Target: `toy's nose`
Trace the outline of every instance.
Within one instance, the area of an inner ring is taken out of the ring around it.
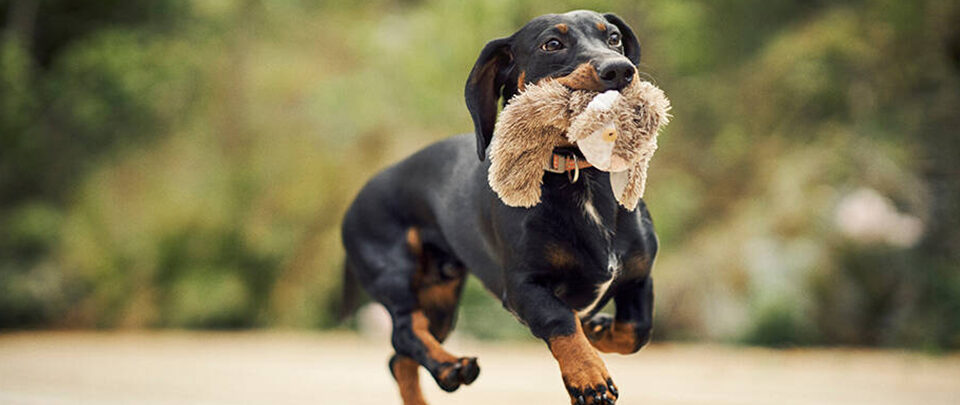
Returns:
[[[634,75],[635,69],[631,62],[622,58],[604,61],[599,64],[598,71],[598,75],[605,90],[619,90],[627,86],[632,80]]]

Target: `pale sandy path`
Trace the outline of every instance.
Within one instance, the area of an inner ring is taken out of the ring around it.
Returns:
[[[208,333],[166,332],[158,333],[54,333],[0,334],[0,404],[72,404],[76,403],[139,404],[397,404],[395,390],[385,365],[389,350],[384,339],[372,340],[353,335],[286,333]],[[654,345],[631,357],[606,356],[610,369],[623,393],[622,404],[960,404],[960,355],[935,357],[898,352],[823,350],[776,351],[716,346]],[[482,372],[476,383],[451,395],[439,391],[425,375],[428,397],[433,404],[567,404],[553,360],[544,346],[536,343],[478,342],[459,340],[450,345],[459,353],[479,356]]]

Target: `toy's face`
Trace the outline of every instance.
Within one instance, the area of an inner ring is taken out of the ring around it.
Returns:
[[[557,78],[559,82],[570,88],[597,91],[618,90],[628,85],[633,78],[640,59],[640,45],[631,28],[615,15],[580,10],[561,14],[550,14],[535,18],[511,36],[490,41],[481,52],[469,77],[465,89],[466,103],[474,122],[478,145],[478,155],[482,161],[485,157],[485,149],[490,142],[496,120],[499,99],[506,103],[529,83],[536,83],[545,78]]]

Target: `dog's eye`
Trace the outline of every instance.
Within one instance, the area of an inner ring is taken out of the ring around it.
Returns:
[[[550,39],[540,46],[542,50],[550,52],[559,50],[564,48],[563,44],[559,40],[555,39]]]
[[[609,37],[607,41],[610,46],[615,47],[619,47],[621,44],[621,39],[620,34],[616,33],[612,33]]]

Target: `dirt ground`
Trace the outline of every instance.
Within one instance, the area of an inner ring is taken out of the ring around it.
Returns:
[[[145,333],[91,333],[61,332],[0,334],[0,404],[172,403],[233,404],[398,404],[396,392],[386,367],[389,350],[385,339],[369,339],[357,335],[268,332],[218,333],[167,332]],[[785,351],[719,346],[655,344],[632,356],[605,355],[609,369],[623,392],[620,404],[960,404],[960,355],[936,356],[902,352],[855,350],[789,350]],[[482,370],[479,380],[451,395],[440,391],[427,375],[422,377],[431,404],[567,404],[556,366],[545,346],[536,343],[455,341],[448,345],[459,354],[478,356]]]

